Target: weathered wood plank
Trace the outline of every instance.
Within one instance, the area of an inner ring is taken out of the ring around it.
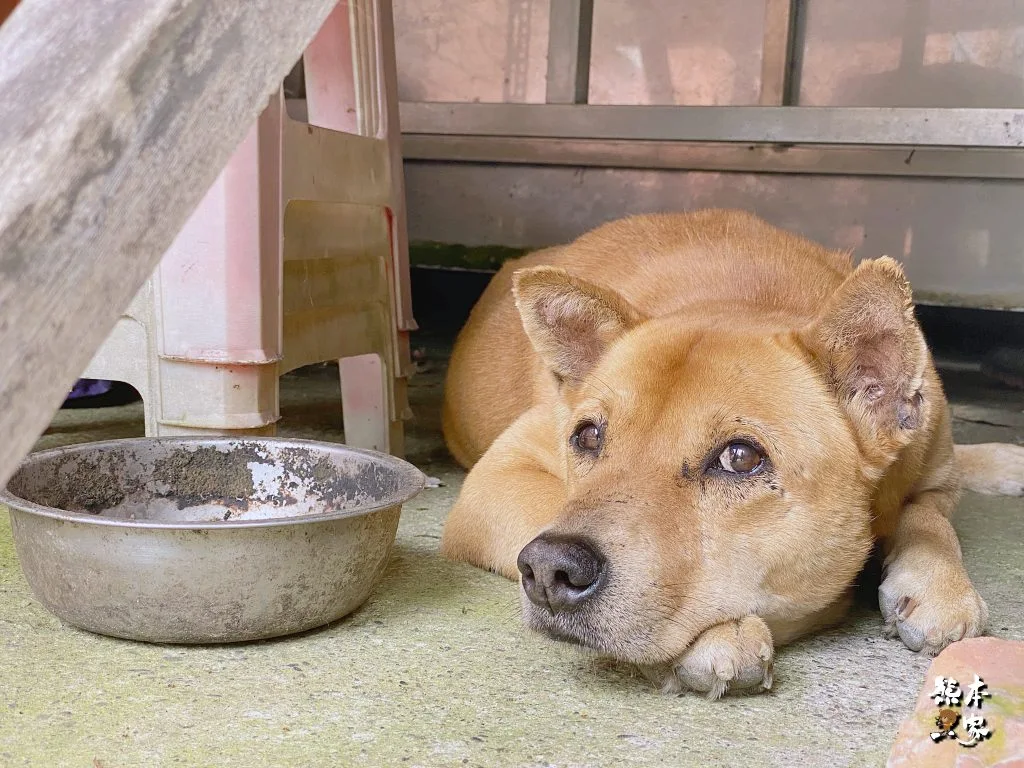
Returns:
[[[71,386],[273,93],[338,0],[23,0],[0,29],[0,319],[0,484],[5,482],[46,426]]]

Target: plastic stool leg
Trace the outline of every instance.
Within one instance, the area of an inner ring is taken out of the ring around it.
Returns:
[[[366,354],[341,359],[339,363],[345,440],[346,445],[388,453],[390,448],[390,424],[387,387],[385,381],[385,369],[379,354]]]

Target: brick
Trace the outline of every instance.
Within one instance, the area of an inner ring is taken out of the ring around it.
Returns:
[[[991,768],[1024,768],[1024,642],[987,638],[976,638],[952,644],[934,659],[927,673],[914,710],[902,723],[887,764],[890,768]],[[992,735],[972,748],[963,747],[955,740],[947,738],[936,744],[928,734],[939,730],[935,723],[940,707],[932,697],[938,676],[958,680],[963,695],[960,706],[948,707],[962,716],[955,729],[959,739],[968,740],[964,722],[967,717],[979,715],[985,718]],[[980,713],[976,707],[965,707],[976,674],[985,682],[990,697],[984,698]]]

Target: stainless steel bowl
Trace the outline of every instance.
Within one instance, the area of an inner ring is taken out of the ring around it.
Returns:
[[[379,581],[394,542],[402,504],[422,490],[424,476],[411,465],[394,457],[319,442],[265,438],[145,438],[86,444],[35,453],[28,457],[0,495],[0,504],[9,508],[17,554],[30,587],[46,608],[70,624],[104,635],[166,643],[206,643],[254,640],[304,631],[334,621],[361,606]]]

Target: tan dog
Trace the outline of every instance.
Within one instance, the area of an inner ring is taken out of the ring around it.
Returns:
[[[887,628],[913,649],[933,654],[950,642],[982,633],[988,610],[967,576],[950,518],[961,488],[944,394],[914,315],[909,286],[899,265],[886,257],[852,267],[849,253],[831,251],[738,211],[702,211],[688,214],[635,217],[607,224],[566,246],[534,253],[502,268],[475,308],[452,354],[444,410],[444,432],[451,451],[471,472],[447,521],[443,553],[522,581],[524,619],[531,627],[639,665],[667,692],[690,688],[717,697],[728,688],[770,687],[774,648],[843,617],[853,582],[877,540],[885,549],[885,577],[878,597]],[[1021,493],[1024,448],[990,444],[955,449],[968,486],[981,491]]]

